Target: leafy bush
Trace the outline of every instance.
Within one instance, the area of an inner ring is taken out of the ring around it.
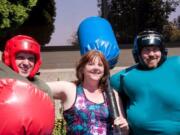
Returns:
[[[175,29],[172,33],[171,38],[170,36],[170,41],[175,42],[176,42],[180,41],[180,30],[179,29]]]
[[[64,119],[62,118],[56,118],[55,124],[53,132],[53,135],[66,135],[66,123]]]

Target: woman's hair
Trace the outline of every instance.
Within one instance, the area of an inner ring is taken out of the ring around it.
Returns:
[[[96,50],[92,50],[86,53],[86,54],[82,56],[76,68],[76,73],[77,81],[75,81],[76,85],[82,84],[84,80],[84,70],[85,66],[89,61],[93,61],[94,59],[94,58],[98,57],[102,62],[104,67],[104,73],[102,77],[99,82],[98,86],[101,90],[105,90],[107,87],[107,80],[109,76],[110,72],[109,74],[109,68],[108,63],[105,58],[103,54],[100,52]]]

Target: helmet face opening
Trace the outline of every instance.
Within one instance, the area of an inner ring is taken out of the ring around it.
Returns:
[[[167,56],[167,49],[166,49],[164,44],[163,43],[163,39],[162,35],[161,35],[158,33],[154,31],[144,31],[138,35],[135,39],[134,42],[134,46],[133,51],[132,51],[135,62],[139,64],[142,67],[147,67],[147,66],[144,62],[141,56],[141,52],[142,48],[150,46],[157,46],[159,47],[162,54],[161,59],[158,65],[159,65],[164,62]]]
[[[3,53],[3,62],[14,70],[14,71],[19,72],[17,66],[15,62],[16,56],[17,53],[22,52],[26,52],[31,53],[35,55],[35,59],[36,59],[34,67],[28,77],[29,78],[33,78],[38,71],[40,67],[41,63],[40,48],[40,46],[36,40],[31,37],[24,35],[17,35],[6,42],[5,49]]]

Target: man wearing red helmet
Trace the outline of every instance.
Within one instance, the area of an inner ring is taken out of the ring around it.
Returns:
[[[41,80],[37,77],[35,76],[37,73],[39,69],[42,62],[41,59],[40,50],[40,46],[38,42],[36,40],[29,36],[23,35],[18,35],[13,37],[6,42],[5,49],[3,53],[3,62],[10,67],[16,72],[25,77],[30,81],[36,85],[41,89],[46,92],[50,95],[50,90],[48,86]]]
[[[29,135],[29,134],[40,135],[51,135],[53,131],[54,126],[55,114],[54,104],[51,96],[49,87],[44,82],[40,80],[35,76],[39,69],[41,64],[40,49],[40,45],[32,38],[28,36],[23,35],[19,35],[14,37],[7,41],[4,52],[2,57],[5,64],[10,67],[6,67],[4,64],[0,63],[0,120],[0,134]],[[11,71],[14,70],[15,72]],[[32,82],[33,84],[29,83]]]

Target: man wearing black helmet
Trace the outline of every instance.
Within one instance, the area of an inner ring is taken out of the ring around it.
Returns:
[[[135,38],[133,52],[134,59],[136,63],[141,63],[138,66],[142,69],[149,69],[154,68],[162,64],[165,60],[167,55],[167,51],[163,43],[163,36],[158,33],[154,31],[144,31],[141,33]]]
[[[111,77],[111,84],[119,93],[123,99],[127,117],[129,125],[131,129],[131,134],[136,135],[180,135],[180,77],[180,57],[176,56],[167,58],[167,51],[163,43],[163,37],[158,33],[154,31],[144,31],[137,36],[134,41],[133,55],[134,59],[137,64],[133,66],[119,72],[115,74]]]

